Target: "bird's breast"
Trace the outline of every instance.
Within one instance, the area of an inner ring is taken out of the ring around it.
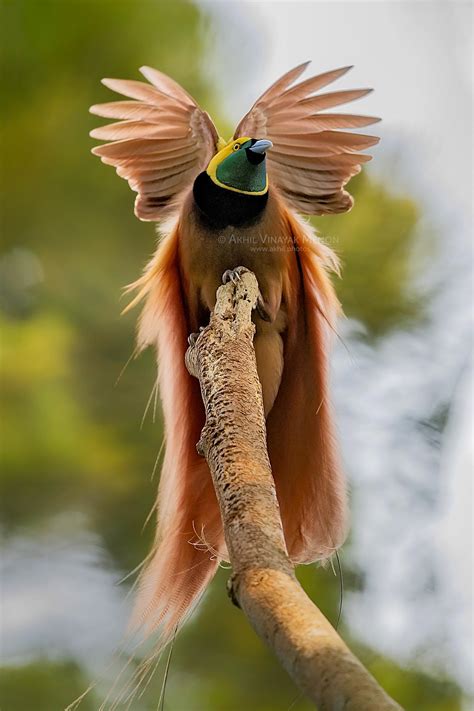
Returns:
[[[221,283],[223,272],[242,265],[255,273],[263,296],[272,302],[274,310],[278,310],[281,299],[282,285],[292,261],[295,257],[292,239],[282,218],[280,202],[270,192],[265,208],[253,221],[238,225],[228,225],[218,228],[209,225],[203,218],[191,192],[184,204],[180,219],[180,238],[179,243],[181,271],[190,313],[196,315],[204,305],[206,310],[213,309],[217,288]],[[196,319],[192,318],[193,328]]]
[[[221,187],[215,183],[206,172],[202,172],[196,179],[193,186],[193,195],[196,212],[204,227],[211,231],[221,230],[230,227],[250,226],[260,219],[268,201],[268,193],[261,195],[252,195]]]

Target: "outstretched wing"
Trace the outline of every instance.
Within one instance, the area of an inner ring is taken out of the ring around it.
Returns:
[[[150,67],[142,67],[140,71],[150,83],[129,80],[103,79],[103,84],[114,91],[125,96],[127,100],[95,105],[90,108],[91,113],[103,117],[121,120],[90,131],[91,137],[110,142],[94,148],[92,153],[101,157],[103,162],[115,167],[119,175],[127,180],[132,190],[138,193],[135,203],[135,213],[140,220],[151,221],[160,219],[167,208],[174,204],[178,195],[191,184],[197,175],[205,168],[217,149],[218,135],[210,116],[201,109],[187,92],[168,76]]]
[[[291,70],[274,83],[255,103],[237,126],[234,137],[246,136],[271,139],[273,147],[267,156],[269,177],[271,182],[294,208],[303,213],[318,215],[343,212],[352,207],[353,199],[343,188],[351,178],[361,170],[361,164],[370,160],[371,156],[358,152],[378,143],[380,138],[338,130],[364,127],[377,122],[378,118],[347,114],[321,112],[365,96],[371,89],[344,90],[319,94],[315,93],[345,74],[352,67],[343,67],[293,84],[310,63],[306,62]]]

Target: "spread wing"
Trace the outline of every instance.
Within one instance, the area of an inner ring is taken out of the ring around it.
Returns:
[[[135,213],[140,220],[152,221],[160,219],[167,208],[174,204],[178,195],[192,184],[196,176],[205,168],[217,149],[218,135],[215,127],[208,114],[201,109],[187,92],[169,77],[151,67],[142,67],[140,71],[150,83],[129,80],[103,79],[105,86],[125,96],[127,100],[95,105],[90,108],[91,113],[103,117],[121,120],[90,131],[91,137],[109,142],[93,149],[92,153],[99,156],[104,163],[114,166],[118,174],[127,180],[132,190],[138,193],[135,203]]]
[[[372,89],[358,89],[314,94],[346,73],[352,67],[346,67],[327,72],[294,84],[310,62],[306,62],[291,70],[279,79],[259,98],[237,126],[234,137],[247,136],[255,138],[269,138],[274,145],[267,155],[268,171],[271,182],[294,208],[303,213],[318,215],[343,212],[352,207],[353,199],[343,188],[351,178],[361,170],[361,164],[370,160],[371,156],[358,152],[378,143],[380,138],[341,130],[364,127],[377,122],[378,118],[347,114],[321,112],[365,96]]]

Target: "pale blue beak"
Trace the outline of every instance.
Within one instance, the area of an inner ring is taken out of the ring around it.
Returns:
[[[265,153],[268,149],[272,148],[273,144],[272,141],[265,139],[258,140],[250,147],[247,149],[255,153],[261,154]]]

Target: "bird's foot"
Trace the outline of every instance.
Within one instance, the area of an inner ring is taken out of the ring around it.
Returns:
[[[239,281],[241,280],[241,275],[249,271],[246,267],[239,266],[232,270],[230,269],[225,271],[222,277],[222,282],[224,285],[231,282],[235,285]]]
[[[199,326],[199,331],[194,333],[189,334],[188,339],[188,343],[190,347],[194,347],[195,344],[200,334],[201,334],[205,327],[201,326],[200,328]]]
[[[231,282],[235,285],[237,283],[241,280],[242,275],[250,270],[243,266],[239,266],[234,269],[225,271],[222,277],[222,281],[224,285]],[[268,322],[272,321],[271,317],[266,307],[262,294],[259,292],[257,303],[255,307],[258,314],[261,319]]]

